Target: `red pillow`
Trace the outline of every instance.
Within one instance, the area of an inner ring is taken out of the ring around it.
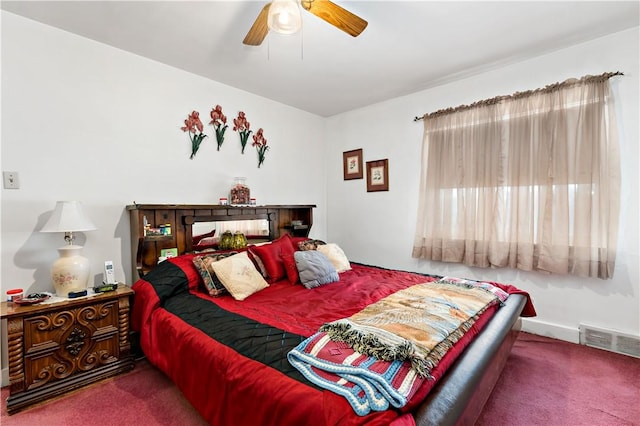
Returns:
[[[265,267],[268,277],[265,278],[269,283],[273,283],[287,276],[284,266],[283,258],[290,254],[293,255],[294,251],[290,236],[286,234],[281,237],[268,244],[257,246],[251,246],[249,250],[260,258]]]
[[[287,278],[291,284],[295,284],[299,282],[299,275],[295,259],[293,252],[287,254],[283,253],[282,258]]]

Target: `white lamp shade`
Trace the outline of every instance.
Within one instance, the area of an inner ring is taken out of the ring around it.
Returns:
[[[294,34],[300,30],[302,23],[302,18],[297,0],[273,0],[269,8],[267,24],[269,29],[281,34]]]
[[[81,203],[77,201],[58,201],[51,217],[43,227],[40,232],[65,232],[88,231],[95,230],[96,227],[84,212]]]

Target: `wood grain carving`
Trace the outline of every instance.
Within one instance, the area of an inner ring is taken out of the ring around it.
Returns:
[[[126,286],[120,286],[116,291],[77,300],[38,306],[14,307],[2,303],[2,317],[7,319],[10,390],[10,395],[7,399],[7,411],[11,414],[32,404],[64,393],[89,383],[132,369],[135,364],[130,356],[129,331],[129,299],[134,292]]]
[[[120,298],[119,301],[119,306],[118,323],[119,333],[120,353],[124,355],[128,355],[130,351],[129,332],[129,310],[130,310],[128,298]]]
[[[23,323],[22,318],[8,319],[8,349],[9,371],[9,377],[11,389],[11,392],[18,392],[24,390],[24,374],[23,351]]]
[[[118,305],[118,300],[111,300],[106,302],[39,316],[27,320],[27,330],[25,344],[27,351],[25,362],[26,371],[35,371],[34,376],[25,378],[27,390],[42,386],[53,380],[60,380],[82,371],[89,371],[97,366],[117,361],[119,352],[118,333],[119,320],[116,309]]]

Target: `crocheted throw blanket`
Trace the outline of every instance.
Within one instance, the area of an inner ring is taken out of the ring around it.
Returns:
[[[318,332],[304,341],[288,354],[289,362],[309,380],[319,386],[344,396],[359,415],[365,415],[372,411],[388,410],[390,404],[398,409],[406,404],[446,353],[475,322],[479,315],[492,305],[505,300],[508,295],[495,287],[470,281],[453,278],[445,278],[436,282],[414,285],[384,298],[350,317],[323,325]]]

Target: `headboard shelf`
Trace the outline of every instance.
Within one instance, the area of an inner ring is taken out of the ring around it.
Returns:
[[[150,270],[156,265],[162,249],[177,248],[179,255],[192,251],[193,245],[192,224],[199,222],[266,219],[269,225],[269,239],[276,239],[285,233],[289,233],[296,236],[308,236],[313,223],[313,209],[316,205],[279,205],[239,206],[196,204],[134,204],[125,206],[130,216],[130,225],[132,264],[132,278],[133,282]],[[169,225],[171,229],[171,235],[155,236],[145,236],[144,229],[145,219],[153,228],[162,225]],[[301,223],[301,225],[292,225],[292,222]]]

